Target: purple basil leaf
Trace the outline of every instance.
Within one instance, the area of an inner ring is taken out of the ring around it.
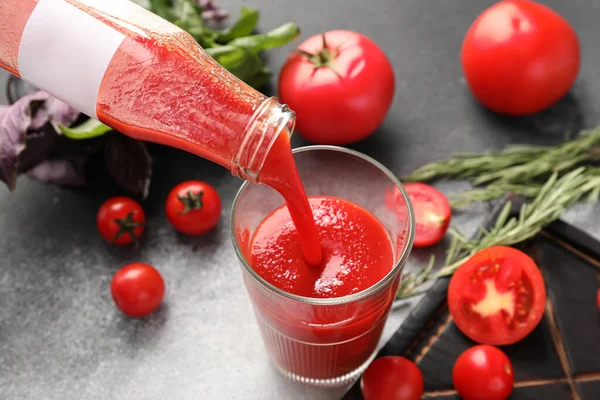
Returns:
[[[118,185],[129,192],[136,195],[146,198],[148,194],[152,170],[151,157],[144,143],[130,138],[121,134],[110,136],[110,141],[106,146],[104,151],[105,157],[105,163],[109,172]]]
[[[25,95],[11,106],[0,106],[0,179],[4,180],[12,191],[15,187],[18,174],[26,172],[30,176],[43,182],[67,186],[81,186],[86,184],[85,167],[90,155],[104,149],[105,161],[108,171],[118,184],[130,193],[147,197],[151,174],[151,160],[145,144],[117,133],[83,141],[73,141],[61,135],[57,124],[69,126],[78,119],[81,113],[66,104],[42,91]]]
[[[72,123],[80,113],[44,92],[38,91],[22,97],[12,105],[7,108],[3,107],[0,120],[0,177],[10,189],[14,190],[18,174],[34,167],[49,157],[55,149],[58,134],[54,124],[61,123],[66,125]]]
[[[76,120],[80,114],[80,112],[59,100],[53,97],[49,97],[45,104],[48,115],[53,124],[60,124],[68,126]]]
[[[77,167],[69,161],[64,159],[53,159],[49,160],[46,160],[38,164],[27,173],[29,176],[46,183],[50,183],[67,186],[83,186],[87,184],[83,169]]]
[[[11,190],[15,189],[19,163],[19,156],[25,149],[26,134],[35,118],[37,124],[41,123],[35,117],[34,113],[42,107],[43,103],[48,97],[47,93],[37,92],[23,97],[14,104],[8,108],[0,122],[0,177],[8,186]]]
[[[196,3],[202,8],[202,12],[201,16],[205,21],[210,22],[220,23],[228,18],[229,14],[223,9],[213,4],[213,0],[196,0]]]
[[[10,107],[5,105],[0,105],[0,124],[1,122],[8,111]]]
[[[38,131],[27,133],[26,138],[26,145],[24,150],[19,154],[18,161],[18,166],[17,173],[21,173],[26,172],[49,157],[55,152],[59,136],[51,125],[48,123]]]

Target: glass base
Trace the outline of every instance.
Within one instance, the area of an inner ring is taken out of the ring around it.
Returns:
[[[334,378],[319,379],[304,377],[288,371],[278,366],[271,360],[276,369],[285,377],[294,382],[318,387],[333,388],[347,385],[355,381],[366,369],[373,360],[377,353],[377,348],[363,364],[353,371],[342,376]]]

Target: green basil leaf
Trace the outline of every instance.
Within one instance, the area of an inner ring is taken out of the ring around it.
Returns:
[[[272,75],[272,73],[268,67],[267,66],[263,66],[263,68],[248,79],[246,83],[253,87],[254,88],[258,88],[268,83]]]
[[[206,28],[205,23],[201,16],[202,9],[195,3],[190,0],[173,0],[173,14],[175,18],[174,23],[192,35],[196,40],[203,35],[204,31]]]
[[[150,10],[154,13],[166,20],[173,22],[174,17],[172,13],[171,6],[169,0],[149,0]]]
[[[217,37],[217,41],[221,43],[226,43],[234,39],[250,35],[254,31],[259,19],[259,13],[257,10],[247,7],[242,7],[238,20],[230,28],[218,33]]]
[[[246,60],[249,54],[243,48],[225,45],[217,47],[205,49],[206,53],[212,57],[220,64],[224,67],[229,70],[234,69],[240,67]]]
[[[101,136],[113,130],[112,128],[108,126],[103,124],[95,119],[91,118],[85,122],[73,128],[69,128],[64,125],[60,124],[58,126],[63,135],[71,139],[77,140],[88,139],[96,137]]]
[[[238,38],[228,43],[228,45],[244,48],[251,52],[256,54],[261,51],[285,45],[297,38],[300,32],[298,26],[294,23],[287,23],[265,34],[254,35]]]
[[[258,73],[264,69],[265,65],[263,60],[256,54],[246,52],[246,57],[243,63],[237,67],[228,70],[237,77],[245,82],[247,82],[254,78]]]

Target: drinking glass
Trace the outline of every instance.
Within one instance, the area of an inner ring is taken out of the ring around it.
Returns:
[[[335,146],[308,146],[293,150],[295,161],[308,196],[333,196],[353,202],[371,212],[385,227],[390,238],[394,253],[394,264],[388,274],[376,284],[358,293],[336,298],[309,298],[288,293],[267,282],[253,270],[249,262],[251,240],[258,225],[270,212],[284,204],[283,198],[269,186],[245,182],[234,200],[231,218],[231,231],[233,244],[242,267],[243,277],[266,348],[272,362],[281,373],[292,380],[312,385],[329,387],[345,385],[357,378],[374,358],[386,319],[399,285],[402,270],[412,246],[414,233],[414,217],[408,196],[397,178],[381,164],[367,156],[355,151]]]

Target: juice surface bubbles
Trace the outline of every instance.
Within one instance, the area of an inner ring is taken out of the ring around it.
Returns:
[[[296,228],[290,217],[287,207],[280,207],[267,216],[256,230],[251,245],[251,265],[266,281],[287,292],[305,297],[326,298],[340,297],[360,292],[374,285],[390,272],[394,262],[394,256],[391,241],[385,228],[370,212],[355,204],[342,199],[331,197],[311,197],[309,200],[317,227],[323,250],[323,261],[319,267],[309,266],[304,259]]]

